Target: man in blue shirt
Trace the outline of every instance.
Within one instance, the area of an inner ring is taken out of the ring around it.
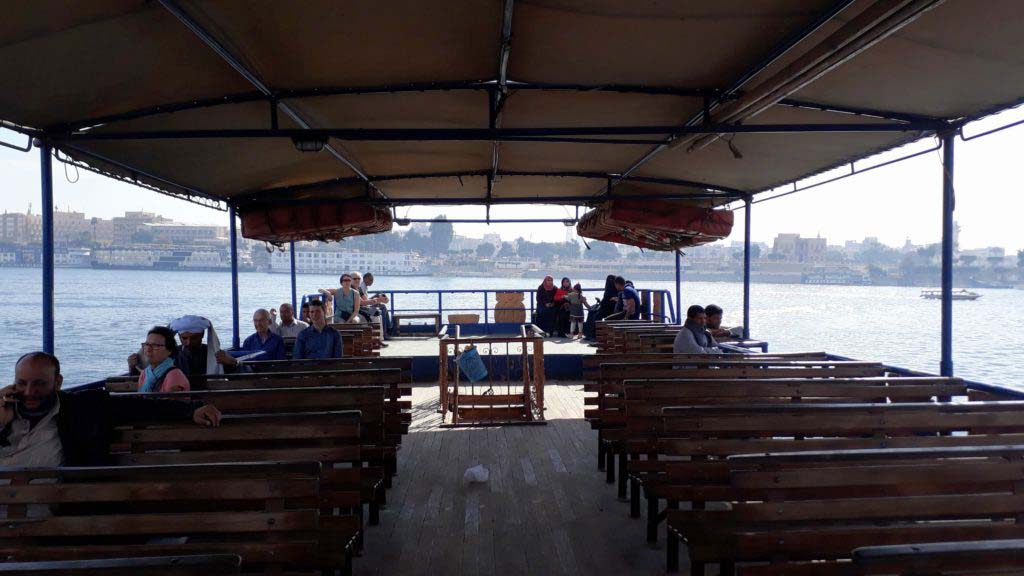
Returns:
[[[619,291],[618,301],[616,304],[616,312],[620,311],[625,312],[625,319],[630,320],[636,320],[640,318],[641,304],[639,295],[632,282],[625,280],[622,276],[617,276],[614,281],[616,289]]]
[[[309,314],[311,325],[300,332],[296,339],[293,352],[293,359],[341,358],[343,354],[341,335],[326,323],[326,315],[323,302],[314,299],[309,302]]]
[[[261,351],[265,353],[253,359],[257,360],[285,360],[285,347],[283,339],[270,331],[271,319],[269,312],[264,309],[258,309],[253,315],[253,322],[256,332],[245,339],[240,349],[247,355]],[[216,353],[217,361],[226,367],[238,365],[239,361],[231,355],[221,350]]]

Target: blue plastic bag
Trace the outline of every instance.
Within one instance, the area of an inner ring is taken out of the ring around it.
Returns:
[[[459,355],[457,360],[460,371],[472,384],[487,377],[488,373],[480,355],[475,348],[470,348]]]

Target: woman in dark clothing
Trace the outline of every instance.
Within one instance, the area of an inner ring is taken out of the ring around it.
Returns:
[[[534,322],[540,329],[549,334],[553,334],[556,330],[557,318],[557,309],[555,303],[555,296],[557,291],[552,276],[546,276],[543,282],[538,288],[536,296],[536,302],[537,308],[535,314]]]
[[[583,330],[585,339],[592,340],[596,340],[596,322],[601,319],[613,313],[616,305],[618,292],[614,282],[616,276],[612,274],[607,276],[603,295],[599,302],[599,307],[595,310],[590,310],[586,319]]]

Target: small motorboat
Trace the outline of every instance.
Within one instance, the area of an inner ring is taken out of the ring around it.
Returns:
[[[952,300],[976,300],[982,296],[975,292],[964,289],[961,289],[952,291]],[[921,298],[930,299],[940,300],[942,297],[942,289],[927,289],[921,291]]]

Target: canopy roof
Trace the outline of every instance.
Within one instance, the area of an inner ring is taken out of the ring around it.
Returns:
[[[174,194],[235,202],[360,197],[397,204],[539,202],[586,204],[621,195],[703,198],[716,203],[762,192],[1016,105],[1024,95],[1024,34],[1019,0],[725,0],[674,2],[655,0],[380,0],[279,2],[272,0],[92,0],[85,2],[39,0],[8,5],[0,22],[0,122],[50,142],[63,154],[100,171]],[[328,143],[322,152],[299,152],[293,138],[309,144]]]

